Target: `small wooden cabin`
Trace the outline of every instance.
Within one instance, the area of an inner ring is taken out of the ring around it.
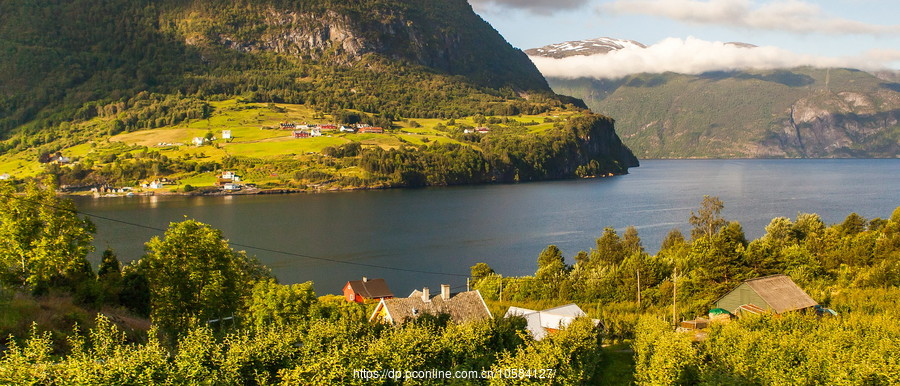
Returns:
[[[786,312],[814,307],[818,304],[786,275],[779,274],[745,281],[730,292],[718,299],[715,303],[715,307],[724,309],[735,314],[741,314],[741,306],[751,305],[757,308],[778,314]]]

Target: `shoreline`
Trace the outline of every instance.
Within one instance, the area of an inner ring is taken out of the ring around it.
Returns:
[[[162,189],[145,192],[110,193],[86,192],[56,192],[60,195],[75,197],[88,197],[97,199],[106,198],[131,197],[170,196],[232,196],[255,195],[294,194],[312,194],[356,191],[398,189],[419,189],[433,187],[466,186],[504,184],[516,184],[533,182],[607,178],[626,175],[630,173],[610,173],[604,175],[564,178],[553,178],[541,180],[520,182],[489,182],[449,185],[430,185],[419,187],[397,186],[389,186],[385,185],[379,186],[353,187],[318,189],[280,188],[263,189],[255,188],[247,188],[237,191],[212,190],[208,187],[189,192],[175,192]]]

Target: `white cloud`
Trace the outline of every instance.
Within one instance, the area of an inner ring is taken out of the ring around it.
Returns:
[[[839,35],[848,34],[871,35],[893,35],[900,34],[900,25],[875,25],[826,15],[818,5],[800,0],[777,0],[760,3],[753,0],[616,0],[601,7],[606,10],[615,13],[641,14],[664,17],[688,23],[721,25],[753,29],[784,31],[800,33],[819,33]]]
[[[631,74],[672,72],[686,74],[698,74],[711,71],[722,71],[756,69],[760,70],[790,68],[802,66],[825,67],[844,67],[871,70],[886,68],[892,62],[900,60],[900,50],[880,50],[872,51],[856,57],[827,57],[798,54],[773,46],[746,48],[720,42],[711,42],[689,37],[685,39],[669,38],[646,48],[630,47],[609,53],[589,56],[574,56],[562,59],[556,59],[544,57],[529,57],[546,77],[576,78],[580,77],[607,78],[620,78]]]

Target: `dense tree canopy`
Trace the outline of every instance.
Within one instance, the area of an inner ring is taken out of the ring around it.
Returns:
[[[27,184],[23,195],[18,195],[10,183],[0,184],[0,240],[0,264],[2,268],[2,280],[5,285],[24,286],[33,290],[44,288],[50,285],[74,285],[86,275],[93,275],[85,256],[93,249],[91,244],[95,228],[89,220],[78,217],[74,205],[71,201],[56,196],[55,187],[51,180],[45,180],[39,185],[34,182]]]
[[[151,295],[151,317],[154,323],[165,331],[186,331],[189,327],[212,320],[232,316],[240,307],[244,298],[250,294],[255,281],[264,278],[267,273],[245,253],[232,250],[220,231],[202,223],[192,220],[187,220],[177,223],[172,223],[163,238],[155,237],[146,244],[147,254],[138,264],[147,279]]]

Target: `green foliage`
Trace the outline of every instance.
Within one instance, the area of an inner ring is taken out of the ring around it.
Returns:
[[[656,256],[642,252],[639,237],[635,230],[627,230],[623,239],[611,228],[606,228],[590,253],[583,252],[576,255],[574,268],[561,270],[560,256],[551,246],[542,253],[535,276],[507,277],[491,274],[472,281],[486,299],[500,299],[513,301],[542,300],[574,301],[609,305],[634,303],[634,307],[628,307],[604,315],[610,323],[609,335],[616,340],[633,337],[638,315],[644,312],[664,316],[663,307],[671,310],[673,299],[677,306],[678,317],[704,316],[718,298],[748,279],[774,274],[786,274],[823,303],[834,293],[850,289],[895,288],[900,283],[900,223],[891,219],[873,223],[851,217],[845,223],[826,226],[816,214],[798,214],[796,221],[776,217],[767,227],[767,233],[759,239],[748,242],[739,223],[727,221],[716,214],[717,203],[694,215],[698,226],[697,239],[688,242],[678,230],[669,232]],[[677,270],[677,292],[672,279]],[[852,223],[855,231],[845,232]],[[712,235],[706,235],[711,229],[717,229]],[[639,291],[641,303],[637,305]]]
[[[553,376],[541,379],[537,374],[506,378],[500,377],[492,379],[490,384],[495,385],[522,384],[551,384],[556,385],[595,384],[603,375],[598,372],[603,360],[603,354],[601,350],[601,334],[599,329],[595,327],[590,319],[580,318],[571,323],[566,329],[550,335],[539,341],[532,341],[501,358],[493,369],[496,373],[512,369],[532,370],[532,374],[541,369],[553,369]]]
[[[696,214],[692,210],[689,222],[694,226],[691,233],[693,241],[705,236],[709,238],[716,234],[727,222],[721,217],[720,212],[724,208],[724,204],[718,197],[705,195],[700,208]]]
[[[33,182],[26,185],[24,195],[17,195],[12,185],[5,183],[0,186],[0,236],[5,241],[0,247],[0,265],[2,269],[2,283],[11,286],[23,286],[36,291],[44,291],[51,287],[60,287],[74,290],[84,279],[93,279],[93,273],[85,257],[92,249],[91,243],[95,229],[91,221],[77,217],[73,202],[59,198],[55,195],[55,186],[50,179],[43,181],[42,188]]]
[[[111,304],[119,304],[120,298],[120,294],[122,290],[122,278],[121,265],[116,255],[111,249],[107,248],[103,253],[101,257],[101,263],[98,271],[97,278],[100,294],[100,303]]]
[[[281,285],[272,280],[262,280],[255,283],[252,290],[244,319],[247,325],[260,329],[267,326],[282,327],[305,319],[316,300],[312,287],[312,282],[289,285]]]
[[[146,244],[147,254],[139,264],[141,272],[146,276],[150,291],[150,315],[153,321],[162,331],[174,333],[213,319],[221,319],[237,312],[243,298],[250,295],[254,282],[266,276],[245,253],[233,251],[224,240],[220,231],[192,219],[178,223],[172,223],[162,239],[155,237]]]
[[[349,163],[390,182],[392,186],[456,185],[473,183],[534,181],[551,178],[575,178],[578,165],[594,162],[605,173],[625,173],[628,167],[636,165],[637,161],[625,148],[613,146],[611,150],[598,148],[598,144],[605,141],[617,141],[610,121],[598,114],[580,118],[574,118],[565,125],[537,134],[525,134],[513,132],[481,135],[479,148],[450,143],[438,143],[416,147],[403,145],[395,149],[385,150],[379,147],[361,149],[359,160]],[[328,149],[328,153],[338,157],[344,156],[350,149]]]
[[[808,384],[894,384],[900,381],[900,365],[897,361],[896,355],[900,338],[900,327],[893,315],[875,315],[851,314],[837,318],[817,319],[810,315],[789,314],[779,318],[766,317],[750,318],[725,325],[715,325],[709,332],[709,338],[698,347],[707,359],[701,376],[709,382],[739,380],[745,384],[771,384],[775,383]]]
[[[700,355],[692,343],[691,335],[682,333],[673,332],[669,324],[664,321],[654,317],[642,317],[635,328],[637,332],[633,345],[636,360],[635,377],[636,383],[642,385],[678,385],[693,384],[697,382],[696,378],[697,368],[700,362]]]

